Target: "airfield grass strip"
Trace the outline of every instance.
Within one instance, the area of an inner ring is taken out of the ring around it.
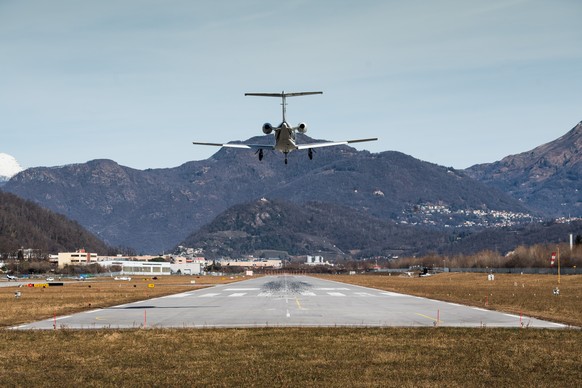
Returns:
[[[130,281],[116,281],[108,278],[96,279],[89,281],[69,282],[57,287],[0,287],[0,327],[9,327],[38,320],[106,307],[184,292],[191,291],[205,287],[242,280],[244,277],[234,277],[166,276],[156,280],[149,278],[135,277]],[[15,292],[20,292],[20,297],[15,297]]]
[[[582,332],[577,330],[429,328],[271,328],[267,329],[184,329],[18,331],[0,330],[0,378],[4,386],[74,386],[95,387],[129,386],[288,387],[354,387],[497,386],[576,387],[582,380]]]
[[[488,280],[487,274],[461,273],[443,273],[427,277],[409,277],[401,275],[317,275],[321,278],[395,292],[403,293],[440,300],[468,305],[516,314],[520,314],[561,323],[582,327],[582,275],[561,276],[559,285],[555,275],[541,275],[495,274],[493,282]],[[557,286],[560,291],[560,295],[554,295],[553,291]]]

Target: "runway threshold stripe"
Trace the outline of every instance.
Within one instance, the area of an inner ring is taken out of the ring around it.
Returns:
[[[328,295],[333,296],[345,296],[345,294],[338,292],[327,292]]]
[[[407,297],[408,295],[401,294],[397,293],[389,292],[381,292],[383,293],[379,293],[382,295],[398,297]]]
[[[234,293],[230,295],[227,296],[230,297],[241,297],[247,294],[245,293]]]
[[[315,288],[315,290],[328,291],[349,291],[349,288]]]
[[[260,288],[226,288],[225,291],[256,291],[260,290]]]
[[[200,298],[207,297],[212,297],[220,295],[220,293],[206,293],[208,294],[204,294],[199,296]]]
[[[192,295],[189,293],[180,293],[182,294],[177,294],[165,296],[159,299],[172,298],[180,298],[190,296]]]

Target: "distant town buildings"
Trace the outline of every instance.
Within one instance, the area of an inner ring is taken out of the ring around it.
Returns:
[[[534,222],[542,222],[541,218],[533,216],[527,213],[494,210],[490,209],[452,209],[448,206],[443,204],[424,203],[412,206],[410,209],[403,211],[399,218],[400,223],[414,225],[426,225],[450,227],[461,228],[488,227],[505,227]]]
[[[308,255],[306,259],[306,260],[305,264],[310,266],[321,265],[333,266],[334,265],[328,262],[323,260],[325,259],[321,256],[310,256]]]

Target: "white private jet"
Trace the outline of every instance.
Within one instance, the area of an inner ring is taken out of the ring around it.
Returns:
[[[286,120],[286,98],[290,97],[320,94],[324,93],[320,91],[314,92],[305,92],[285,93],[284,91],[280,93],[245,93],[245,96],[255,96],[278,97],[282,98],[282,122],[277,127],[273,127],[270,123],[263,124],[262,129],[263,133],[270,134],[274,131],[275,141],[275,145],[253,144],[240,144],[230,143],[222,144],[218,143],[192,142],[196,145],[202,145],[223,147],[249,149],[254,149],[258,155],[259,160],[262,160],[264,155],[263,150],[277,150],[281,152],[285,155],[285,164],[288,164],[287,157],[288,153],[295,150],[302,150],[307,149],[309,159],[313,159],[313,149],[315,148],[335,146],[361,142],[376,141],[377,138],[358,139],[352,140],[329,142],[310,143],[300,144],[296,144],[296,132],[305,133],[307,130],[307,125],[302,122],[295,127],[291,126]]]
[[[15,281],[19,279],[16,276],[8,275],[6,277],[8,281],[13,280]]]

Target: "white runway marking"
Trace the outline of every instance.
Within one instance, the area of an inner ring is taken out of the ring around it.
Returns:
[[[316,296],[316,294],[312,292],[308,291],[307,291],[300,292],[301,295],[306,296]]]
[[[345,294],[338,292],[327,292],[328,295],[333,296],[345,296]]]
[[[259,288],[227,288],[224,290],[229,291],[257,291],[261,289]]]
[[[199,296],[200,298],[205,297],[212,297],[220,295],[220,293],[206,293],[208,294],[204,294]]]
[[[241,297],[247,294],[246,292],[242,293],[234,293],[227,296],[229,297]]]
[[[349,288],[314,288],[315,290],[330,291],[349,291]]]
[[[167,296],[161,298],[180,298],[190,296],[192,295],[189,293],[182,293],[180,294],[169,295]]]
[[[366,292],[355,292],[354,294],[358,296],[369,297],[374,297],[377,296]]]
[[[383,295],[397,297],[405,297],[410,295],[406,295],[392,292],[382,292],[381,294]]]

